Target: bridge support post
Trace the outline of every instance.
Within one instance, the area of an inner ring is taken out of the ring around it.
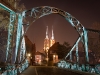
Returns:
[[[6,58],[6,62],[12,63],[12,56],[13,54],[12,55],[13,51],[13,45],[14,41],[13,43],[14,39],[13,37],[14,33],[14,29],[15,19],[16,14],[14,12],[10,12],[10,24],[8,30],[9,28],[8,35],[8,41],[7,45]]]
[[[15,62],[17,63],[21,61],[19,61],[19,57],[20,51],[19,50],[21,38],[22,28],[22,21],[23,17],[22,19],[22,14],[18,14],[18,26],[17,30],[16,43],[16,47],[15,58]]]
[[[83,39],[84,41],[83,40],[84,44],[85,53],[86,63],[89,63],[88,50],[88,46],[87,42],[88,44],[87,32],[85,28],[83,34]]]
[[[1,3],[5,3],[0,0],[1,4],[0,2],[0,8],[4,9],[5,10],[10,13],[10,23],[8,27],[8,35],[7,44],[6,49],[7,47],[6,52],[6,57],[4,58],[5,62],[7,62],[11,63],[12,59],[12,55],[13,43],[13,31],[14,33],[13,29],[14,31],[14,26],[16,13],[14,11],[3,4]]]
[[[78,42],[76,45],[76,59],[77,63],[79,63],[79,59],[78,52]]]
[[[78,43],[76,43],[76,65],[77,71],[79,68],[79,60],[78,49]]]
[[[72,63],[72,51],[70,51],[70,60]]]

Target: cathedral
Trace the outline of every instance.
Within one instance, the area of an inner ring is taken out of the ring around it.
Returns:
[[[44,52],[46,53],[47,59],[48,57],[48,52],[49,48],[55,43],[54,35],[53,28],[52,26],[52,34],[51,38],[49,38],[48,29],[48,25],[46,28],[46,36],[44,40]]]

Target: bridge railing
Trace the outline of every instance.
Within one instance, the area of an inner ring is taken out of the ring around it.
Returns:
[[[27,60],[24,60],[26,61],[20,64],[11,65],[9,64],[4,68],[7,70],[3,71],[2,72],[2,68],[1,71],[0,75],[17,75],[24,71],[27,67],[28,69],[29,64]]]
[[[83,64],[79,64],[70,62],[65,60],[61,60],[61,61],[57,63],[57,67],[62,68],[64,68],[69,69],[82,71],[91,73],[100,74],[100,64],[95,65]]]
[[[78,49],[78,45],[81,40],[82,42],[82,36],[80,36],[70,51],[65,58],[65,59],[60,61],[57,63],[57,67],[70,69],[75,70],[83,71],[86,72],[93,73],[100,74],[100,64],[98,63],[94,64],[90,65],[92,64],[88,64],[90,63],[88,62],[81,64],[80,64],[79,60]],[[76,50],[76,60],[74,63],[72,60],[72,51],[73,51]],[[100,34],[100,31],[99,30],[87,29],[85,30],[95,32]],[[68,58],[69,57],[69,62],[66,58]],[[86,47],[88,47],[87,45]],[[87,39],[88,39],[88,38],[87,37]],[[83,43],[84,45],[84,42]],[[88,52],[88,51],[87,50],[87,52]],[[84,61],[85,61],[85,60],[84,59]]]
[[[82,38],[82,36],[80,36],[70,51],[65,58],[65,59],[60,61],[57,63],[57,67],[70,69],[75,70],[77,70],[91,73],[100,74],[100,64],[98,63],[90,65],[92,64],[90,64],[88,63],[90,62],[81,64],[80,63],[79,61],[78,63],[79,59],[78,61],[79,58],[78,56],[77,58],[78,54],[77,52],[78,50],[78,44],[79,42]],[[76,62],[73,62],[72,59],[72,53],[71,52],[73,51],[76,50],[76,55],[77,60]],[[99,30],[87,29],[85,30],[93,32],[100,34],[100,31]],[[66,58],[69,57],[70,57],[69,60],[69,62]],[[83,42],[83,44],[84,44],[84,43]],[[87,45],[87,47],[88,47],[88,46]],[[75,48],[76,48],[76,49],[75,50]]]

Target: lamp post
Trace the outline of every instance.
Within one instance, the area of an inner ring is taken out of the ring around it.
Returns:
[[[27,59],[30,65],[31,61],[31,54],[29,52],[27,55]]]
[[[48,54],[49,46],[48,48],[47,46],[46,51],[46,60],[48,65],[48,59],[49,61]]]
[[[46,59],[48,63],[48,49],[46,49]]]

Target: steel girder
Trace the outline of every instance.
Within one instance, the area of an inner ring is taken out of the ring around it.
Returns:
[[[26,57],[26,48],[25,43],[24,32],[23,25],[22,27],[21,35],[20,38],[21,36],[19,43],[18,51],[17,54],[18,52],[17,57],[17,63],[21,63]]]
[[[12,55],[13,41],[13,35],[14,25],[15,21],[16,13],[9,8],[4,5],[0,3],[0,7],[10,13],[10,23],[8,29],[8,37],[7,44],[6,57],[6,62],[10,62],[11,64],[12,59]]]
[[[88,61],[88,54],[87,50],[88,52],[87,41],[87,36],[86,31],[83,25],[74,17],[68,13],[60,9],[53,7],[46,6],[42,6],[40,7],[36,7],[30,10],[23,11],[22,13],[18,15],[18,26],[17,30],[16,45],[16,51],[15,58],[17,58],[17,54],[19,54],[18,50],[20,46],[19,46],[21,42],[20,43],[22,35],[21,32],[22,34],[22,27],[23,21],[22,23],[23,18],[29,16],[33,18],[33,22],[34,22],[38,19],[46,15],[48,15],[54,13],[58,14],[62,16],[76,29],[80,36],[83,36],[83,40],[84,38],[83,43],[85,48],[87,63]],[[13,31],[13,26],[15,19],[15,13],[13,11],[1,4],[0,3],[0,7],[1,7],[8,11],[9,13],[10,11],[10,20],[9,31],[8,35],[9,33],[8,38],[8,43],[7,48],[6,61],[8,56],[11,57],[12,54],[8,54],[11,53],[12,53],[11,47],[12,47],[11,43],[12,44],[11,40],[12,41],[11,39]],[[28,13],[29,11],[30,13],[31,14]]]
[[[15,62],[17,63],[21,62],[18,60],[20,59],[19,55],[20,57],[20,47],[21,43],[22,31],[22,21],[23,19],[22,14],[18,14],[18,25],[17,30],[16,43],[16,48],[15,52],[16,50],[15,55]]]
[[[21,62],[25,59],[26,55],[26,48],[25,44],[24,31],[24,27],[22,25],[22,38],[20,50],[20,60]]]
[[[70,53],[67,54],[71,56],[71,52],[75,45],[75,47],[76,47],[80,39],[81,41],[82,39],[84,47],[86,55],[86,61],[89,62],[88,52],[88,48],[87,41],[88,43],[87,36],[87,32],[83,25],[74,17],[70,14],[60,9],[54,7],[46,6],[41,6],[39,7],[34,7],[33,9],[24,11],[25,12],[24,17],[28,17],[26,16],[31,17],[33,18],[33,22],[34,22],[38,19],[46,15],[52,14],[52,13],[61,15],[62,16],[76,29],[79,34],[79,38],[76,42],[76,43],[72,48],[70,52]],[[77,47],[76,49],[78,49]],[[78,62],[78,59],[77,60]]]

